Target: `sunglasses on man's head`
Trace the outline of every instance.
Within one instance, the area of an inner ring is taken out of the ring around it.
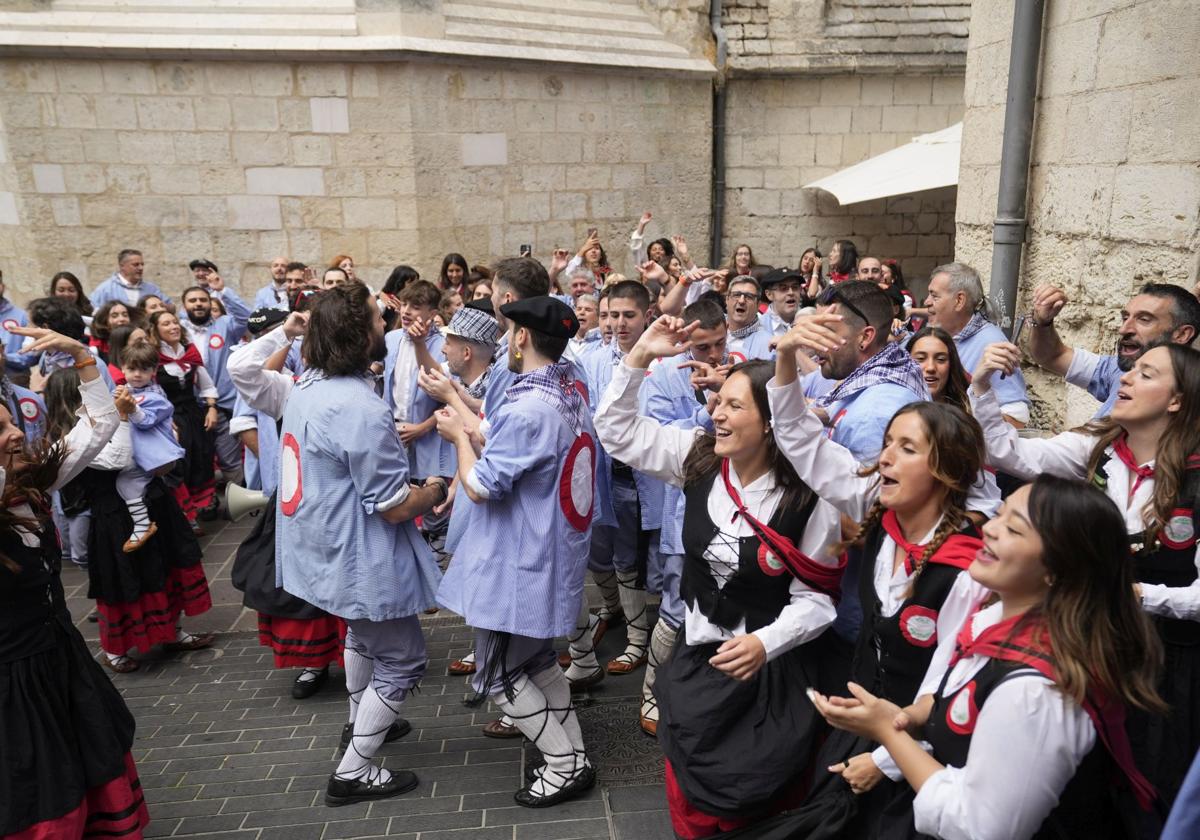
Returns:
[[[826,288],[819,296],[817,300],[817,304],[823,306],[829,306],[835,304],[842,305],[866,324],[870,325],[871,321],[867,317],[857,306],[848,299],[839,286],[835,285]]]

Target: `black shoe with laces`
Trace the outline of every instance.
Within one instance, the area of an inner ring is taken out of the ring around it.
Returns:
[[[303,679],[307,671],[302,671],[296,679],[291,690],[291,696],[295,699],[307,699],[319,691],[327,682],[329,678],[329,671],[328,666],[321,670],[311,679]]]
[[[384,738],[384,742],[389,743],[404,737],[412,731],[412,727],[409,721],[400,717],[390,726]],[[347,748],[353,735],[353,723],[346,723],[343,728],[340,741],[339,749],[344,750]]]
[[[591,789],[595,785],[596,777],[594,769],[590,765],[584,767],[573,779],[560,788],[546,795],[535,795],[530,788],[537,782],[532,782],[514,794],[514,801],[519,805],[530,808],[546,808],[577,797]]]
[[[337,807],[362,802],[389,798],[413,790],[419,783],[416,775],[410,771],[393,771],[389,780],[385,782],[373,781],[369,779],[339,779],[335,775],[330,777],[324,801],[327,807]]]

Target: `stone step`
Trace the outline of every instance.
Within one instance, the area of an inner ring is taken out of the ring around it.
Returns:
[[[140,13],[167,12],[188,13],[197,12],[264,13],[355,14],[355,0],[53,0],[51,11],[81,11],[104,12],[134,11]]]
[[[576,32],[588,35],[597,31],[612,31],[611,26],[625,35],[661,38],[663,33],[644,15],[634,8],[634,13],[619,14],[619,7],[610,14],[599,14],[580,10],[571,6],[556,7],[549,4],[536,7],[528,3],[513,3],[509,4],[472,2],[448,2],[442,7],[446,19],[524,28],[534,31],[553,31]]]
[[[450,14],[446,10],[454,6],[467,5],[485,5],[491,8],[522,12],[532,15],[549,13],[586,17],[594,19],[613,21],[620,19],[651,22],[648,17],[635,0],[550,0],[489,0],[486,4],[469,0],[447,0],[443,5],[443,14]]]
[[[127,11],[62,11],[25,13],[21,12],[0,12],[0,30],[35,30],[41,32],[81,32],[150,33],[227,34],[231,33],[263,35],[357,35],[357,22],[354,14],[273,14],[230,12],[200,12],[193,10],[178,12],[145,12],[131,8]]]
[[[557,30],[558,38],[548,38],[546,32],[536,27],[500,26],[447,18],[444,31],[448,38],[508,45],[570,49],[577,46],[563,36],[586,36],[586,45],[579,44],[578,49],[601,50],[620,53],[687,57],[687,52],[683,48],[662,39],[661,34],[643,36],[633,35],[613,35],[601,34],[592,29],[568,30]]]

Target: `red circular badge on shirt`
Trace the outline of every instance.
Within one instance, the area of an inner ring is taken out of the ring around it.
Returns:
[[[738,364],[747,361],[746,357],[743,353],[736,351],[728,352],[728,359],[731,364]]]
[[[587,403],[589,399],[589,394],[587,386],[582,380],[576,379],[573,385],[582,397],[585,403]]]
[[[569,451],[560,477],[559,490],[560,505],[569,524],[577,531],[585,531],[590,525],[593,517],[595,478],[595,442],[589,434],[583,432],[576,440]]]
[[[286,433],[281,440],[281,479],[279,489],[280,509],[284,515],[291,516],[295,514],[303,496],[300,457],[300,449],[297,441],[291,433]]]
[[[219,350],[225,346],[225,342],[222,336],[214,333],[210,336],[208,344],[211,350]]]
[[[952,698],[947,709],[946,718],[947,724],[950,729],[958,734],[963,735],[971,734],[974,729],[978,715],[978,710],[975,700],[976,684],[973,679]]]
[[[786,573],[786,566],[778,556],[768,548],[766,544],[760,544],[757,557],[759,566],[762,572],[770,576],[778,576]]]
[[[927,607],[912,605],[900,612],[899,621],[900,630],[903,636],[909,643],[919,647],[931,647],[937,643],[937,611]]]
[[[7,331],[11,331],[15,328],[20,326],[19,322],[14,319],[7,319],[2,322],[3,328]]]
[[[18,407],[25,420],[32,422],[37,421],[41,416],[41,409],[37,402],[32,398],[28,397],[18,398]]]

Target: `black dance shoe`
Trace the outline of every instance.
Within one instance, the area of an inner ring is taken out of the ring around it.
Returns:
[[[514,801],[519,805],[530,808],[545,808],[553,806],[577,797],[585,793],[594,786],[596,779],[595,770],[590,766],[586,766],[569,782],[561,788],[547,795],[541,796],[531,793],[532,783],[518,791],[514,795]]]
[[[384,743],[389,743],[404,737],[412,731],[412,726],[406,719],[400,718],[389,727],[384,739]],[[346,723],[343,728],[339,748],[341,750],[345,750],[348,746],[353,735],[353,723]]]
[[[401,770],[392,772],[391,777],[387,782],[373,782],[362,779],[344,780],[331,775],[324,801],[327,807],[336,807],[363,802],[390,798],[412,790],[418,786],[418,778],[413,772]]]
[[[295,699],[306,699],[314,695],[329,681],[329,670],[327,666],[310,679],[302,679],[306,672],[302,671],[293,684],[290,695]]]

